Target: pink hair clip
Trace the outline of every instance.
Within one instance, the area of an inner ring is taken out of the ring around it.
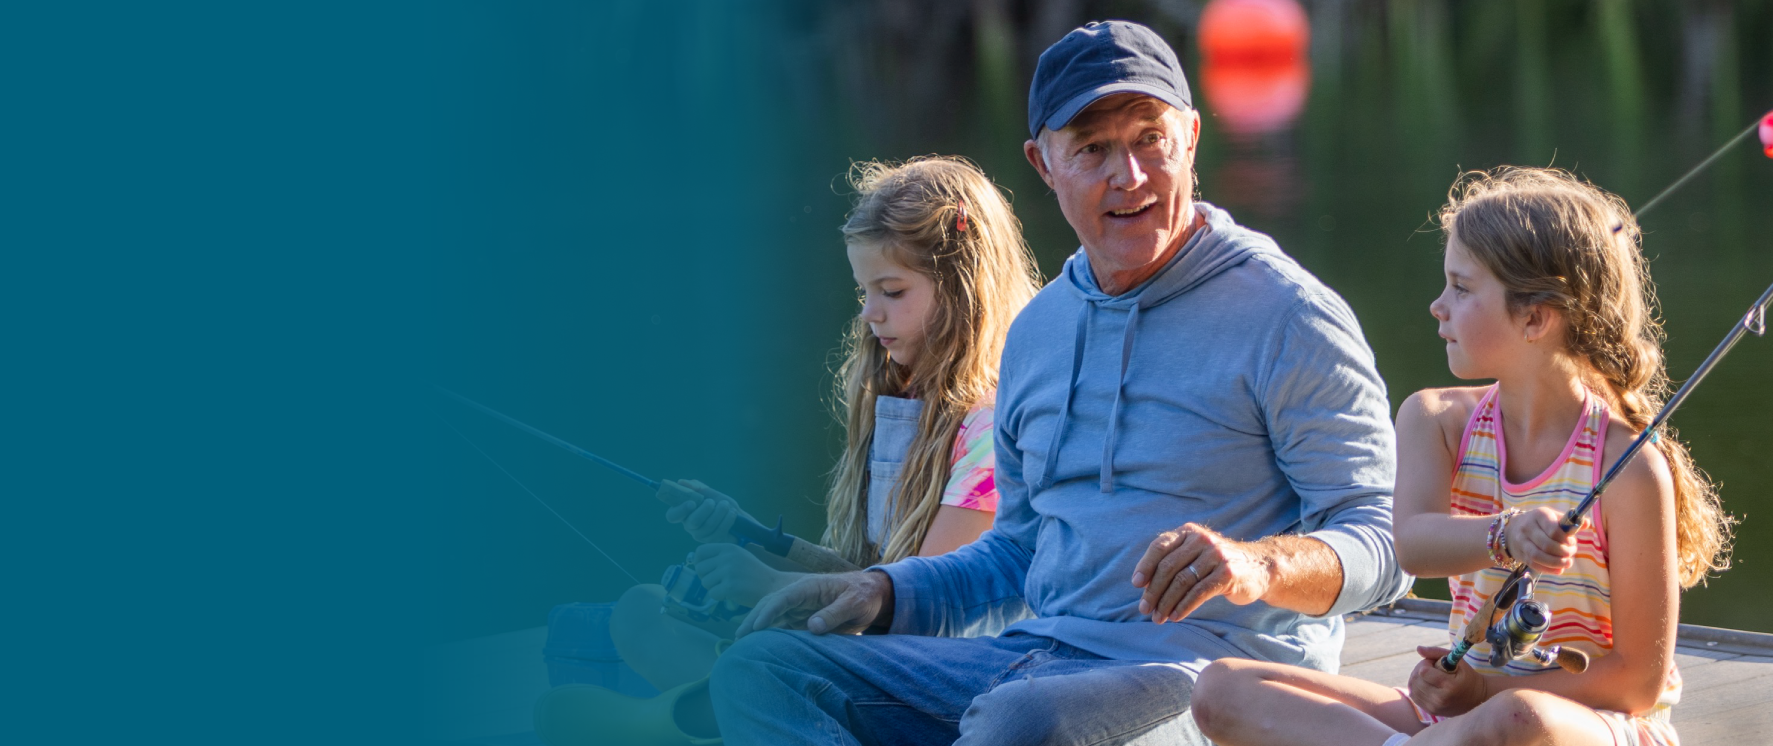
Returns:
[[[957,232],[964,233],[968,231],[968,219],[965,200],[961,199],[957,201],[957,207],[956,228]]]

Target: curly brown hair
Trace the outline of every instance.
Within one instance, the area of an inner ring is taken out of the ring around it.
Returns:
[[[1454,184],[1439,217],[1444,235],[1458,242],[1504,285],[1509,310],[1519,313],[1539,304],[1556,310],[1566,319],[1564,348],[1585,366],[1590,390],[1600,391],[1637,433],[1648,427],[1669,393],[1655,291],[1639,246],[1640,232],[1628,205],[1620,198],[1560,169],[1506,167],[1463,173]],[[1722,510],[1715,485],[1697,465],[1672,428],[1664,427],[1656,443],[1669,464],[1674,481],[1679,579],[1683,589],[1703,582],[1709,574],[1728,569],[1733,518]]]

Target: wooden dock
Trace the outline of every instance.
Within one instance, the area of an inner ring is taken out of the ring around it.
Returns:
[[[1773,745],[1773,635],[1682,624],[1678,636],[1676,659],[1684,681],[1682,702],[1674,709],[1673,719],[1684,746]],[[1417,645],[1447,645],[1449,602],[1408,598],[1391,607],[1349,618],[1342,660],[1342,673],[1390,686],[1403,686],[1420,657],[1415,651]]]
[[[540,627],[442,645],[430,657],[431,706],[422,730],[426,743],[453,746],[539,746],[531,724],[533,703],[550,688],[541,653],[548,629]],[[1677,657],[1685,682],[1682,704],[1675,708],[1674,719],[1685,746],[1773,745],[1773,635],[1681,624]],[[1446,645],[1447,601],[1409,599],[1371,613],[1349,617],[1341,673],[1392,686],[1403,685],[1418,659],[1417,645]]]

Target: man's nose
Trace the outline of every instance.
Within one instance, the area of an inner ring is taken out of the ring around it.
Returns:
[[[1109,176],[1109,185],[1113,188],[1123,190],[1131,190],[1139,188],[1147,181],[1147,177],[1137,159],[1131,150],[1119,150],[1110,161],[1112,170]]]

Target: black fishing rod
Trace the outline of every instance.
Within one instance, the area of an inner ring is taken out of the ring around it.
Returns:
[[[1540,624],[1522,624],[1522,614],[1513,612],[1500,622],[1492,624],[1499,608],[1498,600],[1511,592],[1522,599],[1514,608],[1531,616],[1543,616],[1541,606],[1525,597],[1531,595],[1531,572],[1518,567],[1505,584],[1468,622],[1463,638],[1436,665],[1449,674],[1476,642],[1490,640],[1494,651],[1499,645],[1509,647],[1511,653],[1524,638],[1524,647],[1543,663],[1550,663],[1545,654],[1551,652],[1558,664],[1578,674],[1586,669],[1587,661],[1585,655],[1578,660],[1579,651],[1564,648],[1562,656],[1554,652],[1531,649],[1531,642],[1537,638],[1534,626],[1542,630],[1548,619],[1539,619]],[[1568,532],[1580,525],[1584,517],[1612,481],[1646,444],[1658,440],[1661,426],[1747,332],[1762,336],[1766,333],[1766,312],[1773,302],[1773,284],[1750,307],[1747,312],[1577,505],[1560,520],[1561,531]],[[1635,211],[1639,218],[1758,129],[1765,154],[1773,158],[1773,111],[1757,119],[1736,136]],[[1511,655],[1492,654],[1492,665],[1499,668]],[[1500,606],[1508,606],[1514,599],[1504,599]],[[1623,228],[1623,222],[1613,230],[1616,233]]]
[[[742,543],[754,543],[771,553],[785,558],[813,572],[826,573],[860,570],[834,551],[783,532],[781,518],[772,530],[743,514],[739,514],[729,532]],[[652,489],[659,500],[671,506],[704,499],[702,495],[681,486],[675,482],[652,479],[443,387],[435,386],[438,392],[540,438],[580,457],[615,471]]]

